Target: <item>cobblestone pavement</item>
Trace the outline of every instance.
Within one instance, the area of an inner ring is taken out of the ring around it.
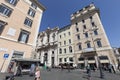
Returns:
[[[71,70],[69,73],[67,70],[60,71],[62,70],[56,69],[52,69],[51,71],[41,70],[41,80],[88,80],[86,72],[82,70],[77,70],[79,69],[75,70]],[[104,79],[101,79],[100,76],[99,71],[93,72],[93,70],[91,76],[92,74],[91,79],[92,80],[120,80],[120,72],[115,73],[117,74],[111,73],[104,71]],[[24,75],[21,77],[15,77],[15,80],[34,80],[34,77],[29,77],[29,75]],[[5,75],[9,75],[7,74],[1,74],[0,72],[0,80],[5,80],[3,79]]]

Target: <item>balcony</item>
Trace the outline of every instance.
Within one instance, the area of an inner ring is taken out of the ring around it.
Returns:
[[[95,52],[95,49],[93,48],[84,48],[83,51],[83,53]]]

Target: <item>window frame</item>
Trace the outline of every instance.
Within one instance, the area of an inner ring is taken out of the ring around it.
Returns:
[[[86,25],[83,25],[83,28],[86,29],[87,29]]]
[[[14,10],[9,7],[3,4],[0,4],[0,14],[5,16],[10,17],[10,15],[12,14],[12,10]]]
[[[78,44],[78,49],[81,50],[82,50],[82,45],[80,44]]]
[[[72,53],[73,51],[72,46],[69,46],[69,52]]]
[[[27,43],[29,39],[30,32],[23,30],[21,30],[18,38],[18,42]],[[25,33],[26,37],[24,41],[23,42],[22,38]]]
[[[101,40],[97,40],[96,42],[98,47],[102,47],[102,45]]]
[[[76,28],[76,32],[79,32],[79,28],[77,26]]]
[[[87,32],[85,33],[83,34],[85,34],[85,38],[88,38],[89,37]]]
[[[31,6],[32,8],[37,9],[37,5],[34,3],[32,3]]]
[[[1,35],[5,27],[6,24],[7,26],[7,23],[3,21],[0,20],[0,35]]]
[[[31,18],[26,17],[24,22],[24,26],[25,25],[29,27],[32,27],[33,21],[34,20],[29,19]]]
[[[30,7],[27,14],[32,17],[34,18],[36,13],[36,11],[31,8]]]
[[[87,44],[87,48],[91,48],[91,46],[90,42],[85,43]]]
[[[16,6],[16,5],[18,1],[19,0],[7,0],[5,1],[14,6]]]
[[[62,50],[63,49],[59,48],[59,54],[62,54]]]
[[[94,30],[94,35],[98,35],[98,31],[96,30]]]
[[[77,38],[79,41],[80,39],[80,35],[78,33]]]

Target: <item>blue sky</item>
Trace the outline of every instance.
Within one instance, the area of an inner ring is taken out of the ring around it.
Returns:
[[[43,14],[43,15],[40,27],[40,31],[42,31],[46,29],[48,27],[52,28],[57,26],[61,27],[65,27],[63,26],[70,24],[70,15],[78,10],[79,10],[93,2],[94,2],[95,6],[99,8],[100,9],[100,13],[101,19],[103,25],[109,40],[112,47],[120,47],[120,35],[119,37],[120,29],[120,8],[119,10],[120,6],[120,0],[38,0],[46,7],[46,11]]]

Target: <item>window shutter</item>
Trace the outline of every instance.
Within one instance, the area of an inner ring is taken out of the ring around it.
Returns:
[[[22,33],[21,31],[18,39],[19,42],[21,39]]]
[[[29,34],[27,34],[27,37],[25,43],[27,43],[29,38]]]
[[[9,10],[8,16],[9,18],[12,12],[12,10]]]

